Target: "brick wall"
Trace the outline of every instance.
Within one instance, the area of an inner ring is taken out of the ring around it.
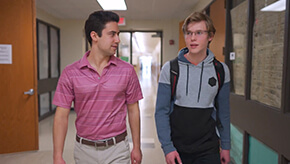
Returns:
[[[251,89],[251,99],[256,100],[262,103],[279,108],[280,108],[281,104],[282,71],[283,63],[283,53],[284,31],[285,12],[261,12],[260,9],[276,1],[274,0],[268,0],[267,2],[263,0],[255,0],[255,18],[253,38],[252,74]],[[234,92],[240,95],[244,95],[245,85],[245,76],[247,36],[247,28],[248,2],[247,0],[231,10],[234,52],[236,53],[236,58],[233,62],[233,74]]]
[[[247,19],[248,5],[248,1],[244,1],[243,3],[231,10],[232,29],[233,35],[233,50],[236,54],[236,58],[233,62],[233,75],[234,91],[235,93],[240,95],[244,95],[245,85],[246,57],[247,36]]]
[[[285,12],[262,12],[259,10],[265,6],[265,1],[261,0],[255,2],[255,18],[253,38],[253,47],[252,70],[251,95],[251,99],[256,100],[265,104],[279,108],[280,108],[281,104],[281,97],[282,77],[283,57],[283,53],[284,31]],[[274,0],[268,0],[267,3],[270,4],[276,1]]]

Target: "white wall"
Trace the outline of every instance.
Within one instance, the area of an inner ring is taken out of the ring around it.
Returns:
[[[213,2],[215,1],[213,0],[200,0],[194,7],[192,10],[193,11],[202,11],[204,9]]]
[[[70,64],[79,59],[84,55],[85,51],[85,35],[83,31],[84,27],[85,20],[67,20],[59,19],[50,15],[42,10],[37,8],[36,18],[41,20],[57,27],[60,28],[60,45],[61,57],[60,55],[61,61],[61,72],[66,65]],[[121,26],[119,30],[158,30],[163,31],[163,65],[167,61],[174,58],[178,52],[178,48],[179,22],[178,20],[160,21],[154,21],[126,20],[126,26]],[[169,45],[169,42],[172,38],[176,43],[173,45]]]
[[[72,63],[82,58],[85,52],[85,48],[84,45],[85,41],[84,26],[84,21],[82,20],[62,20],[61,31],[61,69],[62,69],[67,65]]]
[[[42,10],[43,9],[36,8],[36,15],[37,19],[41,20],[45,22],[55,26],[58,27],[60,26],[61,20],[49,14]]]

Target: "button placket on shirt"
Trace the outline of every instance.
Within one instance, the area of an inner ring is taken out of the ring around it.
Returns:
[[[101,77],[97,71],[93,70],[92,73],[94,80],[99,83],[99,82],[101,79]]]
[[[95,70],[96,76],[95,77],[98,83],[100,83],[102,79],[103,75],[104,77],[105,75],[108,71],[109,67],[108,69],[109,65],[105,67],[104,68],[101,75],[96,71]]]
[[[100,80],[101,80],[103,76],[105,76],[108,71],[109,67],[109,65],[105,67],[104,68],[100,77],[99,75],[97,79]]]

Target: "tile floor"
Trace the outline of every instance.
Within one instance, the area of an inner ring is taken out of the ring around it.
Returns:
[[[165,164],[165,159],[158,140],[156,132],[154,117],[156,95],[157,85],[157,78],[149,75],[139,77],[142,88],[144,98],[139,102],[140,106],[141,114],[141,144],[142,148],[143,156],[142,164]],[[53,116],[51,116],[39,122],[39,151],[34,151],[18,153],[6,154],[0,155],[0,164],[52,164],[52,150],[53,152],[52,136]],[[74,122],[76,115],[74,111],[71,111],[69,118],[69,127],[65,144],[64,153],[64,158],[67,164],[74,164],[73,153],[74,146],[75,132]],[[131,137],[129,134],[129,142]]]

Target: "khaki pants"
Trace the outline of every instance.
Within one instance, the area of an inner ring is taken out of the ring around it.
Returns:
[[[127,136],[125,140],[120,142],[115,145],[110,146],[106,147],[97,147],[80,144],[79,142],[75,141],[74,157],[75,161],[76,164],[129,164],[130,162],[130,152],[129,145]]]

